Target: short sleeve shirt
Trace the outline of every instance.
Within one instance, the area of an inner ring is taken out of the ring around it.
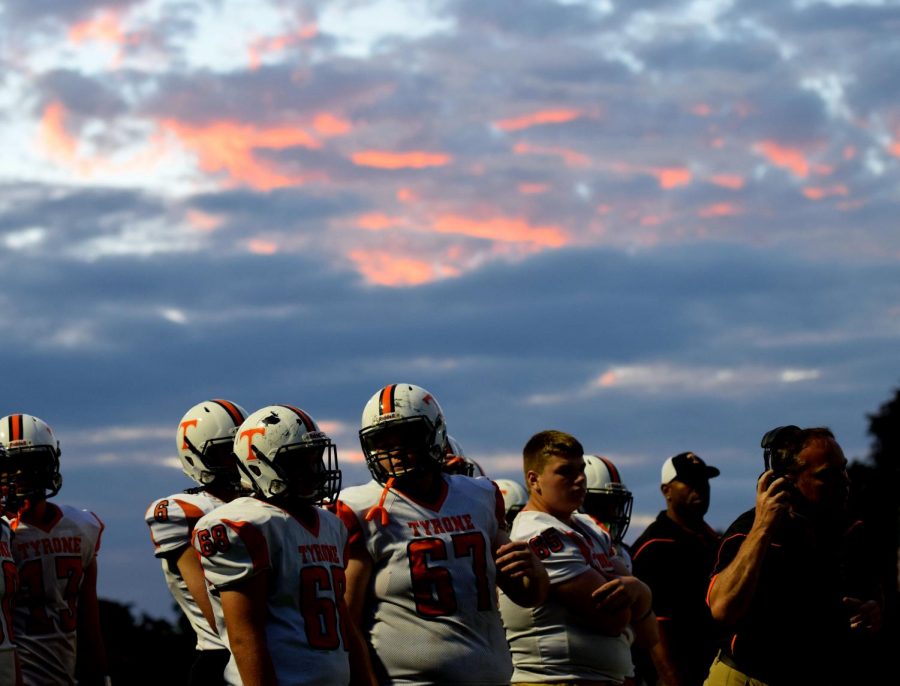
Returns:
[[[496,600],[496,572],[492,553],[499,530],[505,527],[503,500],[495,484],[489,480],[445,474],[440,497],[434,502],[421,502],[394,489],[387,490],[375,481],[344,490],[335,508],[350,530],[350,540],[358,555],[368,555],[374,564],[364,629],[369,639],[375,665],[384,683],[405,684],[508,684],[512,666]],[[366,516],[382,499],[386,522],[377,508],[371,518]]]
[[[197,637],[197,650],[228,649],[220,637],[210,626],[190,592],[172,557],[191,545],[191,538],[196,524],[199,519],[216,508],[225,504],[221,499],[205,491],[187,492],[174,494],[152,502],[145,515],[156,557],[160,559],[164,577],[170,592],[190,623]],[[217,600],[211,600],[214,613],[221,614],[221,607]]]
[[[629,637],[626,633],[613,637],[589,630],[566,607],[552,599],[535,608],[521,608],[501,593],[500,604],[515,669],[513,682],[551,682],[584,680],[621,681],[633,674]],[[615,576],[614,551],[608,532],[588,515],[574,513],[568,525],[547,513],[525,510],[516,517],[511,534],[512,539],[527,541],[531,549],[542,561],[553,585],[572,580],[592,569],[609,578]]]
[[[199,553],[208,582],[219,591],[226,590],[262,573],[268,573],[266,640],[280,686],[331,686],[349,683],[348,643],[345,637],[347,616],[344,598],[347,536],[346,528],[332,513],[315,508],[315,523],[309,526],[277,506],[255,498],[241,497],[214,510],[199,520],[194,529],[193,545]]]

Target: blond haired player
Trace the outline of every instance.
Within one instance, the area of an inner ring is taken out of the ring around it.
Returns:
[[[235,432],[246,417],[246,410],[229,400],[213,399],[193,405],[182,417],[176,430],[176,448],[185,474],[200,486],[156,500],[148,508],[145,517],[154,547],[154,555],[160,559],[164,577],[168,588],[196,634],[196,653],[188,682],[191,686],[206,686],[225,683],[239,683],[235,669],[225,672],[231,653],[217,631],[215,614],[221,612],[221,606],[209,596],[200,560],[191,546],[191,539],[196,522],[205,514],[240,495],[239,475],[235,457],[232,452]]]
[[[62,479],[59,469],[60,448],[51,428],[42,419],[26,414],[13,414],[0,419],[0,443],[8,452],[0,479],[7,482],[6,510],[15,536],[11,546],[20,582],[13,617],[15,641],[21,664],[23,681],[26,686],[74,686],[76,682],[76,647],[79,669],[78,686],[91,686],[108,683],[106,656],[100,626],[97,592],[97,555],[104,526],[95,513],[48,501],[60,491]]]
[[[344,599],[347,531],[336,516],[316,506],[326,499],[333,501],[339,492],[341,476],[334,444],[305,411],[290,405],[271,405],[252,413],[238,430],[233,443],[246,486],[254,490],[254,497],[240,497],[204,516],[196,526],[192,543],[201,557],[206,578],[220,596],[224,615],[225,635],[245,686],[281,686],[358,684],[373,684],[364,643],[357,627],[348,618]]]
[[[447,445],[444,417],[438,402],[426,389],[410,384],[392,384],[376,392],[363,409],[360,438],[373,481],[344,491],[336,509],[350,532],[350,560],[347,570],[347,594],[354,621],[364,627],[379,682],[387,684],[507,684],[512,665],[496,602],[497,585],[518,602],[534,605],[546,595],[547,575],[525,543],[509,543],[501,495],[491,480],[441,473]]]
[[[526,541],[547,568],[551,586],[546,602],[536,609],[523,609],[501,594],[500,603],[515,668],[512,682],[520,684],[544,683],[617,684],[634,675],[629,632],[633,629],[651,642],[658,639],[656,621],[651,609],[651,596],[648,587],[633,576],[623,574],[624,570],[613,560],[612,542],[606,529],[589,516],[578,512],[586,492],[585,464],[582,445],[569,434],[558,431],[543,431],[531,437],[523,449],[523,465],[530,498],[515,520],[511,534],[514,540]]]

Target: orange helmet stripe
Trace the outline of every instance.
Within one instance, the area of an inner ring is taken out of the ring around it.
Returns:
[[[611,482],[616,483],[621,483],[621,479],[619,473],[617,469],[611,461],[606,458],[602,456],[597,456],[606,466],[610,474]]]
[[[394,411],[394,403],[396,384],[392,384],[383,388],[381,393],[380,402],[380,415],[388,414]]]
[[[234,404],[229,401],[220,399],[215,399],[212,401],[226,410],[236,426],[240,426],[243,422],[245,418],[239,409]]]
[[[14,414],[9,417],[9,441],[16,441],[24,439],[24,433],[23,414]]]
[[[308,432],[318,431],[315,423],[309,415],[304,411],[294,406],[283,404],[280,407],[284,407],[294,412],[300,418]]]

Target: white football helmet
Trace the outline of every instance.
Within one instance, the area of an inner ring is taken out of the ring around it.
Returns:
[[[336,447],[331,440],[304,410],[289,405],[271,405],[258,410],[247,417],[236,433],[233,446],[242,473],[241,486],[254,490],[263,498],[283,497],[317,503],[336,500],[341,486],[341,472],[339,468]]]
[[[227,400],[214,399],[202,402],[190,408],[180,420],[176,434],[176,447],[185,474],[198,483],[205,486],[218,479],[237,485],[238,474],[232,451],[236,431],[247,417],[246,411],[240,406]]]
[[[503,497],[507,523],[511,527],[512,523],[516,516],[528,502],[528,493],[524,486],[518,482],[510,479],[495,479],[494,482],[498,487]]]
[[[630,523],[633,503],[633,495],[623,483],[615,465],[606,457],[585,454],[586,495],[581,510],[606,525],[615,543],[621,543]]]
[[[62,476],[59,470],[60,445],[50,426],[39,418],[26,414],[12,414],[0,419],[0,444],[7,450],[0,469],[0,480],[6,488],[8,510],[18,509],[25,499],[40,500],[56,495],[62,486]]]
[[[390,477],[398,477],[406,473],[439,470],[442,466],[447,444],[446,426],[443,413],[437,400],[426,389],[410,384],[391,384],[377,391],[369,400],[363,410],[359,435],[362,448],[370,472],[378,482],[384,484]]]
[[[450,474],[458,474],[473,477],[486,476],[485,472],[477,462],[466,456],[459,442],[453,437],[448,434],[446,450],[442,466],[444,472]]]

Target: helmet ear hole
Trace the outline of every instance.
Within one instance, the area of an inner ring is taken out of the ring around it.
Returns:
[[[255,476],[260,477],[262,473],[260,469],[255,465],[248,465],[248,466],[250,470]]]

